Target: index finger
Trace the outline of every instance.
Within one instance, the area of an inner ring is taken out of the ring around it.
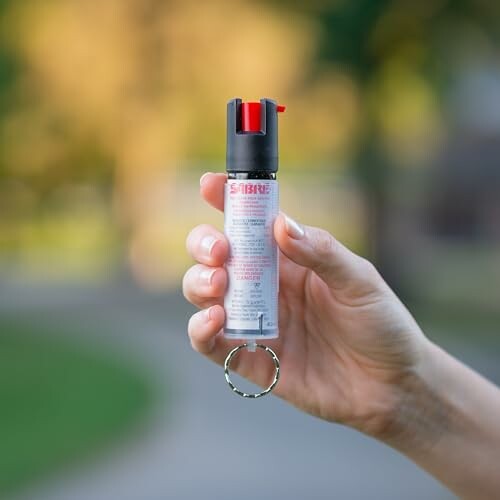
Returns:
[[[200,179],[200,192],[203,198],[211,205],[220,211],[224,211],[224,187],[227,177],[225,173],[215,173],[207,172]]]

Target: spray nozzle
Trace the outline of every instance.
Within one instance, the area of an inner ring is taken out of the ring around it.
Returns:
[[[241,105],[241,128],[242,132],[262,132],[261,109],[262,102],[242,102]],[[286,108],[284,105],[276,105],[276,112],[284,112]]]

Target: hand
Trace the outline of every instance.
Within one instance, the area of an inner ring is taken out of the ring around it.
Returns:
[[[421,361],[427,341],[410,314],[384,281],[371,263],[351,252],[324,230],[300,225],[282,214],[275,221],[274,234],[280,250],[279,339],[269,342],[281,361],[281,378],[274,393],[301,409],[321,418],[346,424],[374,436],[385,432],[399,403],[402,385]],[[223,298],[228,277],[223,266],[228,254],[228,244],[224,235],[210,225],[201,225],[192,230],[187,239],[187,249],[198,263],[186,272],[183,283],[184,295],[190,302],[203,309],[190,318],[188,330],[193,348],[221,365],[230,349],[242,342],[225,340],[222,330],[224,322]],[[269,385],[275,370],[267,355],[261,352],[251,353],[244,350],[233,360],[232,369],[262,387]],[[200,180],[202,197],[215,208],[223,210],[223,191],[226,178],[225,174],[207,174]]]
[[[280,357],[282,374],[274,393],[301,409],[321,418],[348,425],[384,441],[406,455],[451,488],[459,497],[475,499],[497,498],[500,491],[498,468],[500,457],[500,390],[492,384],[439,348],[426,338],[410,314],[369,262],[351,252],[323,230],[298,224],[281,214],[274,223],[274,235],[280,249],[279,339],[268,342]],[[227,282],[224,264],[228,254],[228,244],[223,234],[207,224],[193,229],[187,239],[187,249],[198,263],[186,272],[183,283],[184,294],[189,301],[204,309],[190,317],[188,331],[193,348],[221,365],[229,350],[240,342],[225,340],[222,330],[224,322],[223,298]],[[260,351],[252,353],[241,350],[231,365],[237,372],[263,387],[268,386],[274,373],[273,366],[268,357]],[[227,177],[223,174],[206,174],[200,181],[202,195],[208,203],[223,211],[223,188]]]

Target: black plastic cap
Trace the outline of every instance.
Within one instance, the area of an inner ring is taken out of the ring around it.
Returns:
[[[273,173],[278,171],[278,106],[274,100],[266,98],[260,99],[260,131],[242,131],[242,101],[239,97],[229,101],[227,107],[227,135],[226,168],[228,172],[248,172],[263,171]]]

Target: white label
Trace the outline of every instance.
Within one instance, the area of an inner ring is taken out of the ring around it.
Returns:
[[[243,339],[262,337],[275,339],[278,335],[278,251],[273,232],[274,221],[278,214],[279,194],[277,180],[228,180],[225,186],[225,221],[224,230],[229,242],[229,257],[226,264],[228,276],[228,286],[224,303],[226,314],[225,333],[227,337]]]

